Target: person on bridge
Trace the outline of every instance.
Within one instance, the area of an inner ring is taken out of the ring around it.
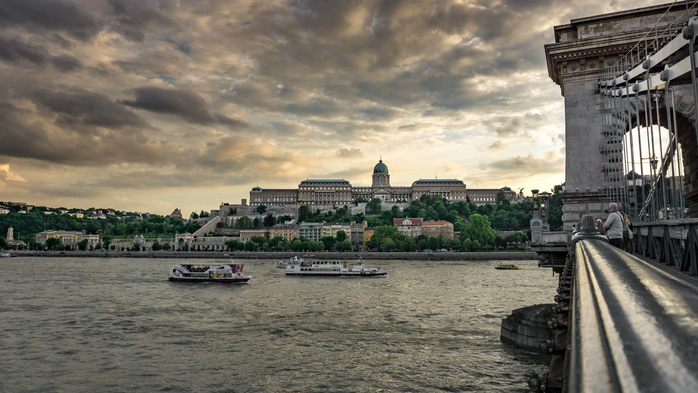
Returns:
[[[622,248],[623,242],[623,219],[618,211],[618,207],[616,203],[610,203],[609,208],[609,213],[608,217],[603,225],[610,244],[618,248]]]

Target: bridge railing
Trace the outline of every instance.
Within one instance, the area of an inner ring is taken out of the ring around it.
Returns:
[[[555,339],[541,343],[541,351],[553,355],[549,373],[530,380],[531,390],[549,392],[698,392],[698,281],[645,261],[610,245],[605,238],[592,228],[573,236],[566,266],[561,275],[553,312],[558,315],[547,324],[557,331]]]
[[[692,276],[698,276],[698,220],[692,219],[684,219],[651,223],[635,223],[632,230],[633,236],[630,247],[633,254],[651,259]]]
[[[575,242],[573,299],[571,303],[569,354],[568,392],[681,392],[698,391],[698,289],[696,285],[616,248],[603,241],[589,239]]]

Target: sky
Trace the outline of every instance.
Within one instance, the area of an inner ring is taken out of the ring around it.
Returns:
[[[338,1],[124,0],[0,0],[0,201],[19,201],[42,206],[76,208],[100,207],[168,215],[177,207],[186,215],[193,211],[217,209],[221,202],[236,203],[249,198],[250,188],[295,188],[304,179],[347,179],[355,186],[370,186],[373,166],[381,159],[388,166],[393,186],[408,186],[422,178],[462,179],[468,188],[500,188],[548,190],[564,181],[564,109],[559,87],[548,76],[543,45],[554,42],[553,27],[581,17],[665,3],[645,0],[539,0],[413,1],[345,0]]]

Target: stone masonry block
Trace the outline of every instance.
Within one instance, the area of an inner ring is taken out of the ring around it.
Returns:
[[[581,214],[579,213],[564,213],[562,218],[563,222],[579,221],[581,218]]]
[[[594,212],[602,212],[608,208],[608,206],[606,204],[602,203],[589,203],[588,206],[588,211],[593,213]]]
[[[562,208],[563,213],[574,212],[584,212],[588,211],[587,204],[564,204]]]

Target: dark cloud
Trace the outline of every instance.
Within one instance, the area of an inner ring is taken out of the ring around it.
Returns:
[[[255,143],[242,136],[229,136],[207,143],[206,147],[190,159],[201,169],[210,173],[233,173],[235,178],[240,181],[250,181],[261,178],[287,181],[295,176],[301,176],[305,169],[316,164],[305,155],[280,149],[276,146]]]
[[[69,55],[60,55],[62,56],[57,56],[51,59],[53,66],[60,70],[64,72],[72,72],[81,69],[82,65],[80,61],[74,57]]]
[[[284,136],[288,136],[294,138],[309,134],[313,130],[305,124],[284,120],[286,121],[274,121],[270,123],[274,130]]]
[[[335,155],[341,158],[363,158],[364,156],[363,152],[359,149],[355,148],[341,148],[336,151]]]
[[[158,28],[172,28],[176,27],[176,23],[162,12],[160,8],[167,8],[167,2],[150,2],[134,0],[108,0],[116,19],[112,28],[119,33],[131,41],[140,42],[144,41],[146,33]]]
[[[32,33],[36,28],[49,31],[63,32],[81,41],[87,41],[96,35],[101,28],[100,23],[92,16],[86,13],[73,3],[57,0],[3,0],[0,4],[0,27],[9,26],[20,27]]]
[[[57,122],[61,124],[76,125],[86,125],[110,128],[121,128],[126,127],[149,128],[149,124],[136,113],[114,101],[104,94],[91,92],[80,89],[66,89],[69,91],[53,91],[43,89],[34,91],[31,96],[33,101],[41,105],[57,116]]]
[[[506,150],[506,146],[499,140],[497,140],[489,146],[487,148],[488,150],[492,150],[496,152]]]
[[[500,138],[523,138],[528,139],[532,137],[532,136],[525,123],[521,118],[513,118],[504,121],[504,124],[498,122],[494,124],[500,124],[493,129]]]
[[[166,89],[155,87],[142,87],[133,90],[136,96],[135,100],[120,100],[122,104],[158,113],[171,114],[179,116],[192,123],[207,125],[217,123],[226,125],[232,128],[244,128],[248,126],[245,121],[228,117],[219,113],[211,112],[208,109],[208,103],[200,96],[196,93],[187,90],[179,89]]]
[[[40,46],[36,46],[16,40],[17,39],[6,40],[0,37],[0,58],[8,62],[18,62],[21,60],[26,60],[37,65],[41,65],[45,63],[48,56],[46,49]]]
[[[167,41],[175,46],[176,48],[187,56],[191,54],[192,49],[188,42],[186,40],[174,41],[176,40],[170,38]]]
[[[134,112],[115,102],[103,94],[62,86],[60,91],[44,89],[34,90],[26,98],[37,104],[17,106],[12,103],[0,101],[0,134],[2,138],[0,145],[0,157],[16,158],[15,162],[23,162],[32,165],[56,164],[77,167],[100,167],[113,164],[136,163],[151,165],[178,164],[179,157],[185,156],[184,148],[150,138],[143,132],[150,129],[147,123]]]
[[[533,175],[555,173],[564,173],[564,159],[557,154],[557,151],[550,151],[545,154],[544,159],[532,154],[528,154],[523,156],[519,155],[501,160],[495,161],[487,165],[490,168],[518,174],[528,174]]]
[[[392,108],[380,107],[376,107],[363,108],[360,113],[364,117],[365,117],[370,121],[390,121],[394,120],[398,118],[401,112]]]

